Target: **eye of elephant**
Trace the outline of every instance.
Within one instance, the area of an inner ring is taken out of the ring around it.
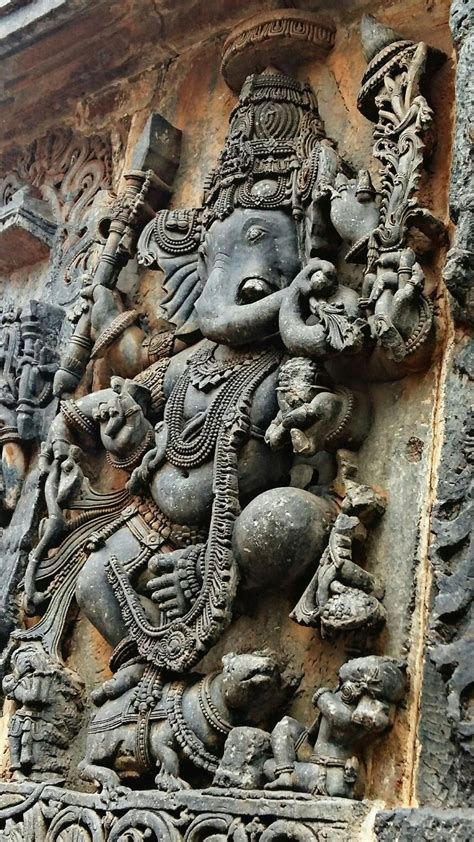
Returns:
[[[246,238],[249,243],[252,244],[256,242],[262,238],[267,233],[265,229],[257,225],[253,225],[247,230],[246,234]]]

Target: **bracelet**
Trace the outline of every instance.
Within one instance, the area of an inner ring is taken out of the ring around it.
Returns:
[[[163,386],[164,382],[164,378],[169,364],[169,358],[164,358],[159,360],[134,377],[134,382],[145,386],[150,390],[151,396],[151,409],[157,415],[163,407],[165,402]]]
[[[100,335],[97,339],[91,351],[91,359],[95,358],[112,343],[130,326],[136,321],[138,315],[136,310],[131,310],[120,313]]]
[[[175,337],[174,331],[166,331],[166,332],[154,334],[146,337],[143,341],[142,346],[147,356],[148,365],[151,365],[156,362],[163,359],[168,359],[172,354]]]
[[[154,442],[154,430],[149,429],[141,443],[136,447],[134,451],[126,457],[122,459],[115,456],[109,452],[107,452],[106,457],[107,462],[113,467],[124,470],[131,470],[139,465],[144,455],[150,448]]]
[[[88,433],[93,436],[96,434],[97,428],[93,421],[86,416],[79,408],[74,400],[67,400],[60,403],[60,411],[68,424],[74,428]]]
[[[274,774],[275,778],[277,778],[284,774],[292,774],[294,771],[294,764],[275,766],[274,770]]]
[[[313,698],[313,705],[316,705],[322,695],[326,693],[330,693],[334,692],[330,689],[326,687],[321,687],[323,688],[320,688],[314,693]]]
[[[16,441],[21,441],[21,437],[16,427],[12,426],[4,426],[0,428],[0,445]]]

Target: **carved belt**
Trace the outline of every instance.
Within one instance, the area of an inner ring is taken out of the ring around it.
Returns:
[[[141,545],[155,552],[168,542],[172,548],[180,548],[203,542],[207,539],[207,530],[198,527],[175,524],[167,517],[150,498],[144,500],[139,499],[126,507],[114,521],[92,535],[89,540],[98,547],[125,525]]]
[[[137,723],[141,715],[138,711],[130,710],[126,712],[122,712],[104,719],[93,720],[88,727],[88,734],[100,733],[118,728],[124,724]],[[163,720],[167,718],[167,710],[164,703],[160,703],[157,707],[149,712],[149,719],[153,721]]]
[[[150,532],[156,533],[161,538],[163,543],[169,541],[175,548],[181,548],[204,542],[207,538],[207,530],[196,526],[190,526],[173,523],[159,508],[152,499],[140,500],[134,507],[134,513],[127,524],[137,539],[142,543],[144,539],[148,541]],[[133,507],[128,507],[126,512]]]

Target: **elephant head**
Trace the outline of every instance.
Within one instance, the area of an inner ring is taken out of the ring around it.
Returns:
[[[144,230],[138,244],[138,259],[142,264],[163,269],[165,297],[161,302],[167,319],[174,324],[181,335],[197,332],[214,341],[234,346],[258,343],[278,332],[278,315],[284,292],[316,249],[319,254],[327,253],[335,234],[329,219],[329,209],[318,201],[321,184],[334,181],[341,161],[328,144],[323,143],[324,134],[314,95],[309,86],[282,74],[264,73],[248,77],[242,89],[239,102],[231,115],[228,135],[217,165],[206,180],[202,207],[194,210],[160,211]]]
[[[197,329],[206,338],[233,346],[238,346],[263,341],[278,331],[278,316],[284,292],[300,269],[297,229],[294,219],[283,210],[273,209],[236,208],[228,217],[213,221],[208,230],[203,233],[202,244],[194,252],[170,256],[163,250],[163,240],[158,239],[156,222],[153,239],[149,234],[145,243],[146,229],[139,245],[141,262],[159,266],[165,270],[165,290],[167,294],[162,305],[169,319],[174,322],[180,332],[193,332]],[[160,227],[174,226],[173,212],[161,212],[165,218],[161,220]]]
[[[200,251],[199,271],[203,284],[203,290],[195,305],[200,329],[203,335],[212,340],[232,345],[239,345],[258,342],[267,338],[278,331],[278,315],[284,290],[296,275],[300,267],[295,221],[282,210],[260,210],[249,208],[237,208],[227,219],[214,221],[207,233]]]

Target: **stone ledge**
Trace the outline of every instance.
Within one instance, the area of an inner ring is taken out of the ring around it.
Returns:
[[[27,265],[31,265],[46,258],[49,254],[57,227],[52,218],[49,203],[31,196],[29,190],[27,186],[16,192],[9,203],[0,208],[0,272],[7,273]]]
[[[24,47],[38,37],[43,36],[62,25],[76,15],[83,8],[87,0],[22,0],[11,0],[7,2],[3,1],[0,5],[0,57],[8,55],[16,50]]]
[[[155,838],[177,842],[182,839],[197,842],[208,837],[200,835],[205,831],[219,833],[239,829],[240,836],[221,837],[265,842],[280,839],[311,841],[322,837],[329,842],[350,842],[355,839],[371,807],[370,803],[338,798],[314,797],[299,793],[292,794],[262,791],[241,791],[233,789],[185,790],[173,793],[165,793],[152,790],[131,791],[112,799],[96,794],[64,789],[43,783],[0,784],[0,842],[10,839],[13,832],[20,833],[24,842],[37,841],[29,829],[43,822],[48,834],[45,838],[56,839],[60,828],[61,833],[83,826],[94,829],[94,842],[129,838],[121,833],[140,827],[150,827],[156,833],[156,826],[161,834]]]

